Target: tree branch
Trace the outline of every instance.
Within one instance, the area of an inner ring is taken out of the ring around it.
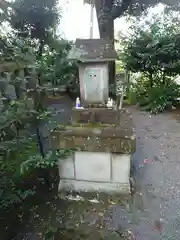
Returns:
[[[122,3],[119,5],[113,7],[112,12],[112,17],[114,20],[119,17],[127,10],[130,5],[132,1],[133,0],[122,0]]]

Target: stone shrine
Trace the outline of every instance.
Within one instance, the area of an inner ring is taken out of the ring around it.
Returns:
[[[108,76],[109,78],[108,69],[108,62],[117,59],[117,54],[113,47],[113,43],[109,40],[103,39],[76,39],[75,45],[69,53],[68,58],[70,59],[74,59],[78,60],[79,64],[79,76],[80,86],[81,100],[84,104],[87,103],[106,103],[109,93],[109,87],[108,83],[109,81]]]
[[[77,149],[74,153],[66,159],[59,161],[59,173],[60,177],[59,190],[74,191],[82,191],[116,193],[130,193],[130,180],[131,154],[135,151],[136,139],[133,129],[131,113],[123,109],[119,110],[114,108],[108,109],[105,104],[108,98],[108,66],[107,61],[115,59],[116,53],[109,41],[104,39],[90,39],[88,40],[76,40],[76,49],[71,51],[75,51],[76,59],[84,59],[83,63],[79,65],[79,72],[81,95],[81,99],[83,103],[83,108],[72,108],[72,115],[71,124],[59,128],[51,133],[51,146],[55,149],[64,149],[62,148]],[[98,48],[92,48],[94,43],[97,47],[97,42],[99,43]],[[108,53],[105,46],[108,46],[107,49],[111,49],[111,54]],[[77,52],[80,52],[79,56]],[[103,56],[101,61],[102,54]]]

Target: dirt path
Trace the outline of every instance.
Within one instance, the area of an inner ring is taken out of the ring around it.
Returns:
[[[137,235],[139,235],[139,239],[164,239],[179,239],[180,233],[180,157],[180,125],[172,115],[173,114],[163,114],[155,116],[152,116],[147,113],[141,112],[136,109],[132,109],[134,122],[136,126],[137,140],[137,151],[133,156],[133,160],[135,167],[135,171],[134,175],[138,189],[142,194],[146,215],[143,220],[145,224],[139,224],[135,229]],[[163,227],[161,235],[156,234],[154,227],[154,221],[159,221],[161,217],[163,223]],[[141,213],[139,220],[142,216],[142,215]]]

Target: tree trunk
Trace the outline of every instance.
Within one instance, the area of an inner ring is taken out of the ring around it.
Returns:
[[[99,27],[100,33],[100,38],[106,38],[112,40],[113,47],[114,45],[114,20],[112,19],[110,19],[104,23]],[[114,84],[115,84],[115,74],[116,76],[115,71],[116,71],[115,68],[115,61],[111,61],[110,63],[109,61],[109,85]],[[117,98],[115,94],[110,94],[113,99]]]
[[[41,39],[39,43],[40,45],[39,46],[38,55],[39,61],[41,59],[43,51],[44,45],[44,41],[42,40]]]
[[[98,17],[99,30],[100,34],[100,38],[104,38],[111,39],[113,42],[114,44],[114,20],[112,18],[105,16],[105,17],[103,16],[99,19]]]
[[[43,52],[44,46],[44,41],[42,40],[40,40],[40,43],[38,53],[38,60],[41,60]],[[41,74],[39,71],[38,76],[38,84],[41,85]]]
[[[153,74],[151,72],[149,78],[149,83],[151,89],[153,86]]]
[[[111,18],[108,19],[104,19],[99,26],[100,38],[106,38],[112,40],[113,47],[114,45],[114,20]],[[109,82],[110,84],[114,84],[115,82],[115,61],[113,61],[109,63]]]
[[[129,95],[130,89],[130,77],[129,72],[126,67],[125,72],[125,81],[126,87],[126,91],[127,97]]]
[[[105,38],[112,39],[114,45],[114,20],[119,17],[123,15],[124,13],[128,8],[132,2],[132,0],[124,0],[119,3],[115,6],[113,5],[114,1],[112,0],[95,0],[94,2],[96,10],[98,21],[99,30],[100,34],[100,38]],[[115,83],[115,61],[109,64],[109,82],[111,83]]]
[[[95,1],[96,13],[97,13],[98,23],[99,28],[100,38],[104,38],[112,40],[112,43],[114,47],[114,21],[112,17],[111,18],[112,1],[106,0],[105,1],[101,0],[99,1]],[[109,62],[109,84],[114,84],[115,82],[115,61],[111,61],[113,62]],[[114,98],[116,97],[114,96],[109,96]]]

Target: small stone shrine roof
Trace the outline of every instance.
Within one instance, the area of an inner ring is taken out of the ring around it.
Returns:
[[[74,46],[73,46],[68,55],[68,58],[71,59],[78,60],[82,62],[91,62],[112,61],[116,59],[117,59],[117,54],[115,50],[111,40],[105,39],[77,39]]]

